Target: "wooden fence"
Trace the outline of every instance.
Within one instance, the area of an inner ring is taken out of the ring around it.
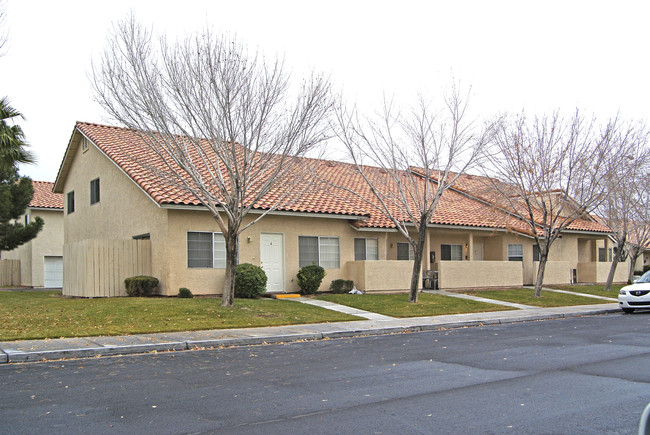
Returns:
[[[126,296],[124,285],[124,278],[140,275],[151,275],[151,245],[150,240],[111,240],[89,239],[64,245],[63,294],[67,296],[92,297],[105,297]]]
[[[21,286],[21,265],[20,260],[0,260],[0,286]]]

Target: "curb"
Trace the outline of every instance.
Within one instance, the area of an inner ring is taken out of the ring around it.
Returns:
[[[619,308],[603,308],[570,313],[555,313],[533,314],[524,316],[496,318],[480,320],[473,319],[432,323],[424,323],[405,326],[397,326],[362,328],[353,328],[344,330],[307,333],[283,334],[263,336],[198,340],[173,341],[160,343],[135,344],[122,346],[110,345],[85,348],[76,348],[53,350],[31,351],[17,351],[6,349],[0,349],[0,364],[13,363],[39,362],[75,358],[91,358],[105,356],[129,355],[159,352],[167,352],[213,348],[232,347],[319,340],[396,334],[400,333],[421,332],[448,329],[518,323],[532,321],[591,316],[618,312]]]

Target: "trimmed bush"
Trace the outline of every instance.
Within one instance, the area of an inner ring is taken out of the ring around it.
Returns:
[[[131,297],[149,296],[153,294],[153,290],[158,286],[159,282],[157,278],[149,276],[136,276],[134,277],[126,278],[124,282],[127,295]]]
[[[354,281],[350,280],[337,279],[332,281],[330,288],[331,291],[336,294],[347,293],[353,289],[354,285]]]
[[[187,288],[183,288],[185,287],[179,289],[178,296],[176,297],[181,298],[193,298],[193,295],[191,291]]]
[[[247,263],[244,263],[237,265],[235,277],[235,297],[240,298],[256,298],[261,296],[266,292],[267,277],[264,271],[261,267]]]
[[[301,268],[297,275],[297,281],[300,288],[300,293],[303,295],[315,294],[319,288],[326,274],[325,270],[323,267],[316,265],[308,265]]]
[[[644,265],[643,268],[643,273],[648,272],[646,271],[650,270],[650,265]]]

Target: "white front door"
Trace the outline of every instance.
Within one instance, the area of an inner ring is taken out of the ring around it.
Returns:
[[[44,284],[43,284],[45,288],[61,288],[63,279],[63,257],[59,256],[45,256],[44,259]]]
[[[260,236],[260,254],[261,266],[268,278],[267,285],[267,292],[279,292],[285,290],[284,267],[284,238],[283,234],[268,234],[262,233]]]
[[[473,246],[473,261],[483,261],[483,244],[481,243],[474,243]]]

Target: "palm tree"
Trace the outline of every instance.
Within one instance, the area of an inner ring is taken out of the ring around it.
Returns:
[[[17,163],[34,163],[35,157],[31,152],[26,149],[27,145],[24,134],[21,127],[15,124],[11,125],[8,121],[13,118],[19,117],[24,119],[23,115],[11,106],[7,97],[0,99],[0,167],[7,168],[5,167],[13,166]]]

